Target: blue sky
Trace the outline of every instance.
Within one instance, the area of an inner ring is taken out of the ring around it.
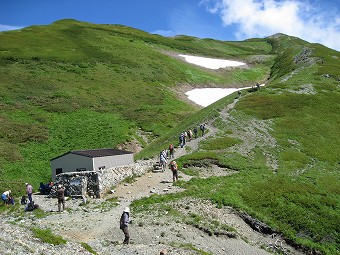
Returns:
[[[255,37],[263,38],[279,32],[298,37],[307,41],[320,43],[339,51],[340,47],[340,0],[334,0],[53,0],[0,0],[0,31],[16,29],[33,25],[47,25],[61,19],[69,18],[99,24],[120,24],[143,30],[150,33],[156,33],[165,36],[172,36],[180,34],[189,35],[198,37],[232,41],[237,41]]]

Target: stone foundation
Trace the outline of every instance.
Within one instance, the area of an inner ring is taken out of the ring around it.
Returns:
[[[62,184],[65,188],[65,195],[75,197],[82,197],[87,196],[99,198],[109,191],[115,186],[125,179],[129,177],[136,176],[140,176],[152,170],[155,163],[154,160],[144,160],[142,161],[138,161],[133,164],[124,166],[117,167],[96,171],[73,172],[65,173],[60,174],[56,176],[56,184]]]

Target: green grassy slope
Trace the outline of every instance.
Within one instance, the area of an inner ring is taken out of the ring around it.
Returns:
[[[203,180],[194,177],[190,182],[180,184],[188,189],[182,195],[206,197],[220,206],[230,205],[264,221],[292,242],[316,253],[339,254],[339,202],[340,123],[339,52],[289,36],[277,35],[264,39],[254,39],[241,42],[226,42],[182,36],[171,38],[166,38],[124,26],[98,25],[70,20],[62,20],[47,26],[37,26],[20,30],[0,33],[0,72],[0,189],[12,188],[17,196],[23,194],[23,182],[30,181],[36,188],[40,181],[48,181],[50,177],[49,160],[69,150],[108,147],[113,147],[135,138],[141,140],[136,133],[137,128],[151,132],[156,139],[136,157],[151,157],[170,142],[176,142],[178,134],[185,129],[218,116],[218,111],[233,101],[236,95],[231,95],[200,111],[179,100],[171,89],[184,82],[202,87],[206,83],[223,87],[252,84],[269,79],[265,88],[242,97],[231,114],[235,121],[226,123],[218,119],[214,122],[223,130],[215,138],[202,144],[199,151],[179,159],[180,165],[204,160],[237,170],[239,174],[228,177],[214,177]],[[254,119],[270,123],[270,134],[276,142],[275,148],[259,142],[247,157],[229,149],[234,145],[242,145],[242,137],[236,137],[231,130],[239,121],[249,126]],[[169,55],[178,53],[247,61],[251,69],[236,69],[228,71],[209,71],[187,64]],[[267,163],[268,152],[275,160],[277,167],[273,170]],[[153,197],[150,202],[158,201]]]
[[[172,38],[167,38],[119,25],[99,25],[71,20],[60,20],[48,26],[34,26],[19,30],[0,33],[0,121],[0,189],[10,187],[14,190],[22,190],[22,183],[29,181],[36,186],[42,181],[47,182],[51,177],[49,159],[71,150],[113,147],[135,138],[142,140],[135,132],[138,128],[152,133],[154,137],[161,136],[196,110],[191,106],[179,100],[169,88],[185,83],[200,85],[207,83],[228,86],[241,82],[245,84],[258,80],[264,80],[269,72],[273,57],[269,53],[272,47],[265,41],[231,43],[183,36]],[[234,59],[245,60],[254,69],[232,70],[225,72],[206,71],[170,56],[178,53],[204,55]]]
[[[189,196],[204,197],[213,201],[219,206],[228,205],[246,212],[270,225],[274,230],[284,235],[287,241],[313,254],[339,254],[340,190],[339,180],[340,148],[340,66],[338,65],[340,56],[338,52],[316,44],[310,44],[297,38],[279,35],[267,39],[273,46],[272,54],[277,54],[267,86],[258,91],[242,97],[231,112],[233,120],[226,123],[219,120],[214,123],[222,130],[218,135],[201,144],[200,149],[178,160],[181,166],[185,165],[206,164],[210,162],[239,171],[237,175],[226,177],[212,177],[208,179],[193,178],[189,183],[178,183],[187,190],[178,197]],[[231,130],[240,129],[240,124],[251,127],[254,119],[270,124],[270,135],[277,141],[274,147],[259,140],[247,157],[229,148],[236,144],[245,143],[242,138],[235,136]],[[218,111],[234,100],[235,95],[231,95],[191,116],[185,126],[181,126],[176,132],[193,126],[217,116]],[[275,170],[267,164],[268,154],[275,159],[276,165]],[[153,197],[140,202],[144,205],[160,201]],[[171,134],[165,142],[171,141]],[[187,174],[195,170],[189,168]],[[169,195],[169,199],[177,199]],[[167,201],[164,197],[161,201]]]

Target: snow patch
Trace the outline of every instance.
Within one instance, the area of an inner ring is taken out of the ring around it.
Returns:
[[[193,56],[187,55],[183,55],[181,54],[178,56],[183,57],[184,57],[186,61],[192,64],[198,65],[209,69],[213,69],[216,70],[221,68],[232,67],[236,67],[244,65],[246,65],[245,63],[241,62],[228,60],[222,59],[217,59],[202,57]]]

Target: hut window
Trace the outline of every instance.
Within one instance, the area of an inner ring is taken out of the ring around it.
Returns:
[[[62,168],[57,168],[56,171],[56,175],[63,173]]]

